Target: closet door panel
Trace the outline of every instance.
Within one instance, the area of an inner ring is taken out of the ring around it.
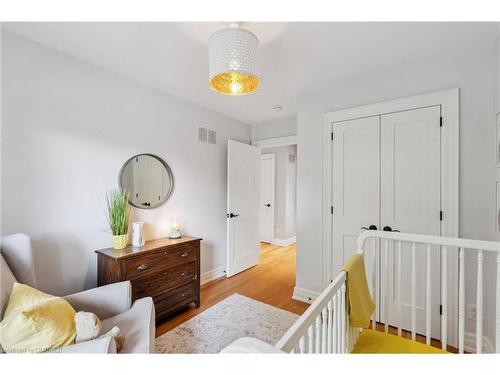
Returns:
[[[407,233],[418,233],[432,235],[440,235],[440,172],[441,157],[440,150],[440,106],[430,107],[400,112],[381,116],[381,229],[386,226]],[[403,329],[411,330],[412,276],[412,254],[411,245],[403,243],[401,255],[401,279],[402,323]],[[425,333],[425,291],[426,257],[425,246],[416,246],[416,325],[418,333]],[[440,292],[440,252],[438,247],[432,249],[432,306],[433,312],[432,333],[434,338],[439,338],[440,324],[439,314]],[[389,253],[389,270],[382,270],[382,280],[384,280],[384,272],[388,272],[390,281],[389,324],[396,326],[398,322],[398,292],[396,288],[397,268],[397,251],[391,245]],[[386,316],[382,310],[382,317]]]
[[[362,231],[361,227],[366,227],[379,224],[380,184],[380,163],[379,156],[380,116],[371,117],[334,123],[332,130],[334,134],[333,151],[333,234],[333,248],[334,264],[340,267],[356,250],[356,238]],[[367,269],[372,270],[375,254],[371,250],[366,256]],[[340,270],[334,268],[334,275]],[[369,277],[370,288],[373,280]]]

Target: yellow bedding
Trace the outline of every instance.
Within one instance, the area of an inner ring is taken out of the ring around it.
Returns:
[[[443,350],[401,337],[369,329],[365,329],[360,335],[353,349],[352,353],[363,354],[451,354]]]
[[[341,269],[347,273],[347,287],[349,306],[349,325],[353,327],[368,328],[370,321],[370,319],[375,309],[375,305],[371,298],[368,286],[363,255],[359,254],[354,254],[344,265]]]

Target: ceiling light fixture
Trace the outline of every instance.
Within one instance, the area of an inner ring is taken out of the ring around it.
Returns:
[[[211,88],[217,92],[227,95],[235,96],[240,95],[245,95],[253,92],[259,88],[260,84],[258,76],[259,72],[258,61],[258,48],[259,42],[256,36],[246,29],[242,29],[238,23],[234,23],[228,28],[217,31],[209,38],[209,83]]]

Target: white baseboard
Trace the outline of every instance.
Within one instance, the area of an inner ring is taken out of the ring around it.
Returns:
[[[472,353],[476,353],[476,337],[475,333],[470,332],[466,332],[465,334],[464,341],[464,350],[467,352]],[[489,338],[485,336],[483,336],[482,345],[482,349],[483,353],[495,353],[495,350],[493,345]]]
[[[279,246],[288,246],[296,242],[296,236],[293,236],[293,237],[286,239],[281,239],[275,238],[273,244]]]
[[[310,290],[302,288],[300,288],[296,286],[293,292],[292,299],[303,302],[311,304],[320,294],[321,293]]]
[[[225,267],[223,266],[222,266],[203,273],[201,275],[200,281],[201,285],[203,285],[209,282],[222,277],[226,275]]]

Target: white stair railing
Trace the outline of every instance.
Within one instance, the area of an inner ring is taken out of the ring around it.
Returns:
[[[416,341],[416,295],[417,291],[416,262],[417,244],[423,245],[426,250],[425,305],[425,327],[426,343],[431,344],[431,311],[432,307],[431,262],[432,245],[436,245],[433,250],[441,249],[441,303],[442,307],[441,326],[441,343],[443,351],[447,349],[448,341],[448,320],[449,316],[448,293],[448,265],[449,249],[458,248],[459,277],[458,286],[458,353],[464,353],[465,347],[465,253],[475,251],[477,255],[476,308],[476,353],[482,353],[483,331],[483,273],[484,251],[493,252],[496,256],[497,269],[496,282],[496,338],[496,352],[500,354],[500,242],[496,242],[444,237],[392,232],[368,230],[359,235],[357,242],[357,252],[363,254],[368,239],[379,239],[383,242],[384,254],[384,266],[382,270],[384,277],[383,287],[385,332],[387,332],[389,323],[388,310],[389,282],[388,273],[388,259],[390,244],[396,245],[396,294],[397,324],[398,336],[402,335],[402,301],[401,297],[402,283],[402,243],[411,244],[411,338]]]
[[[425,296],[425,328],[426,344],[431,345],[432,293],[433,289],[431,276],[432,250],[441,250],[441,303],[442,307],[441,326],[441,347],[446,350],[448,343],[448,265],[449,249],[459,248],[458,323],[458,345],[459,353],[463,353],[465,344],[465,251],[477,251],[477,272],[476,295],[477,314],[476,319],[476,353],[482,353],[483,321],[483,271],[484,251],[494,252],[496,256],[497,273],[496,284],[496,352],[500,354],[500,242],[494,242],[393,232],[367,230],[358,236],[357,243],[357,253],[364,254],[368,239],[379,240],[384,251],[384,258],[381,281],[384,288],[381,294],[384,305],[385,332],[389,327],[389,272],[383,272],[389,269],[388,261],[390,248],[395,249],[396,271],[396,292],[398,335],[402,336],[402,244],[411,244],[411,338],[415,341],[417,336],[416,319],[416,297],[418,284],[416,270],[417,245],[422,245],[426,255]],[[349,327],[348,302],[346,291],[346,273],[342,270],[336,277],[279,341],[276,345],[278,349],[292,353],[350,353],[359,334],[359,329]],[[372,295],[377,296],[375,281],[372,288]],[[376,280],[374,268],[372,274],[370,280]],[[372,319],[372,327],[375,327],[375,313]]]
[[[353,340],[356,334],[348,326],[347,304],[346,291],[346,273],[342,271],[338,275],[279,341],[275,346],[282,351],[293,353],[307,353],[312,354],[325,353],[349,353],[354,343]]]

